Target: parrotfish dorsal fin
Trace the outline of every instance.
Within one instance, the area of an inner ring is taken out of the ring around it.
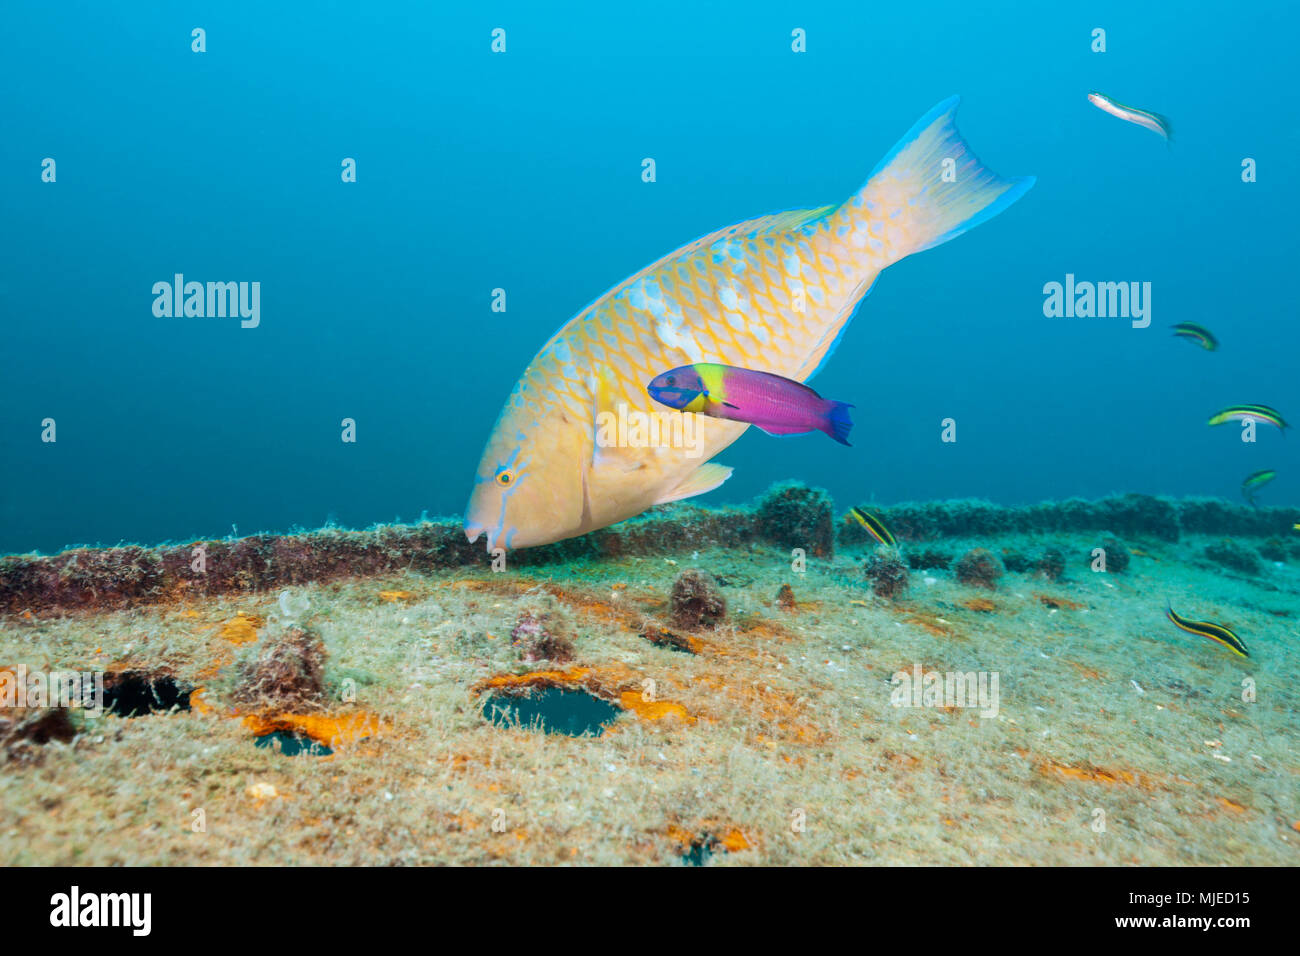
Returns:
[[[744,228],[745,237],[757,237],[773,233],[785,233],[819,220],[840,207],[838,203],[809,209],[791,210],[771,214],[730,228]]]

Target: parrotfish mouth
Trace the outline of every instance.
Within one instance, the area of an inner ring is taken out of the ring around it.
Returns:
[[[484,530],[481,526],[475,525],[467,522],[464,526],[464,531],[470,544],[474,544],[477,540]]]

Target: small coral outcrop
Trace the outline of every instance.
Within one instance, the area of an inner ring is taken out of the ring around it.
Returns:
[[[1222,567],[1232,570],[1253,575],[1260,573],[1261,566],[1258,552],[1231,539],[1224,539],[1208,546],[1204,550],[1205,557]]]
[[[951,566],[952,556],[945,552],[935,549],[928,548],[917,552],[910,552],[907,557],[909,567],[913,570],[946,570]]]
[[[674,582],[671,593],[671,608],[672,622],[677,626],[690,629],[715,626],[726,617],[727,604],[716,579],[709,573],[699,569],[688,569],[681,572]]]
[[[782,609],[788,611],[796,610],[797,604],[794,591],[790,584],[786,583],[781,585],[776,596],[776,604]]]
[[[548,661],[565,664],[573,659],[575,650],[572,642],[564,632],[563,628],[547,614],[525,613],[511,631],[512,643],[519,648],[522,660],[529,662]]]
[[[998,579],[1004,574],[1002,564],[994,554],[985,548],[976,548],[964,554],[955,566],[955,575],[958,581],[969,586],[980,587],[992,590],[996,588]]]
[[[1281,540],[1277,538],[1269,538],[1259,546],[1258,550],[1261,557],[1269,561],[1278,562],[1287,562],[1289,555],[1285,543]]]
[[[1035,570],[1048,580],[1054,582],[1059,580],[1065,576],[1066,560],[1064,552],[1060,548],[1049,547],[1042,552],[1035,565]]]
[[[869,558],[865,566],[865,573],[872,583],[872,590],[877,596],[891,600],[896,599],[909,587],[909,576],[907,567],[895,549],[880,546]]]
[[[320,705],[325,695],[325,665],[327,653],[320,636],[313,629],[295,624],[285,628],[276,637],[264,637],[264,643],[255,659],[243,661],[238,665],[238,680],[232,694],[236,700],[259,707],[282,709],[310,709]]]
[[[1051,581],[1059,580],[1064,574],[1066,561],[1064,553],[1059,548],[1049,547],[1036,554],[1010,549],[1004,549],[1001,556],[1002,563],[1006,571],[1014,573],[1038,574]]]
[[[756,515],[756,528],[760,537],[784,549],[802,548],[810,555],[829,558],[834,552],[834,533],[833,502],[827,492],[798,483],[784,483],[772,487],[759,504]]]
[[[1112,535],[1103,539],[1098,546],[1102,554],[1097,554],[1095,549],[1089,555],[1090,566],[1095,570],[1113,573],[1123,573],[1128,567],[1131,561],[1131,553],[1124,543]]]

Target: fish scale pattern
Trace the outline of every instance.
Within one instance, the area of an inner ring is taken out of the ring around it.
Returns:
[[[850,232],[832,229],[825,216],[837,207],[822,207],[742,222],[700,239],[633,276],[574,318],[546,345],[515,388],[514,405],[528,408],[539,423],[554,411],[561,411],[574,421],[594,427],[597,409],[597,375],[606,377],[609,404],[626,403],[629,409],[653,410],[656,406],[645,390],[645,383],[669,368],[696,362],[733,364],[803,380],[817,367],[856,302],[884,263]],[[708,429],[727,441],[743,424],[711,422]]]

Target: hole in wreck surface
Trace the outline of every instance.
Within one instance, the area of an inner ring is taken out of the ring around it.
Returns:
[[[275,731],[256,738],[254,746],[265,749],[269,748],[285,756],[307,755],[312,756],[329,756],[334,752],[330,747],[307,736],[281,731]]]
[[[552,687],[535,689],[525,694],[494,694],[487,697],[483,705],[483,715],[496,726],[520,726],[549,733],[560,733],[572,736],[601,735],[607,726],[614,722],[622,712],[618,706],[584,691]]]
[[[103,701],[105,711],[123,717],[136,717],[156,713],[168,713],[174,708],[181,711],[190,711],[190,698],[193,688],[177,681],[171,676],[144,671],[134,670],[105,674]]]
[[[680,858],[685,865],[700,867],[706,865],[716,854],[724,854],[728,852],[724,843],[711,833],[703,833],[690,841],[686,851]]]

